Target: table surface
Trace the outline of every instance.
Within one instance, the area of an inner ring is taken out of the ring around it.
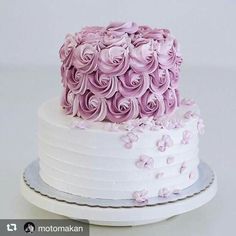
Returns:
[[[163,236],[168,235],[195,236],[210,236],[233,235],[236,212],[235,196],[236,192],[235,184],[236,178],[236,152],[234,146],[235,140],[236,102],[236,69],[230,68],[187,67],[182,69],[182,76],[180,84],[181,93],[186,97],[190,97],[196,100],[199,105],[206,124],[206,134],[201,137],[200,148],[200,158],[207,162],[216,172],[218,180],[218,192],[215,198],[208,204],[198,209],[170,219],[163,222],[135,227],[112,227],[90,226],[90,235],[150,235],[157,234]],[[60,80],[59,71],[55,68],[0,68],[0,143],[1,150],[0,181],[1,192],[0,197],[0,218],[25,218],[31,219],[58,218],[62,217],[40,209],[24,200],[20,193],[20,180],[23,169],[32,161],[37,158],[37,109],[44,100],[60,95]]]

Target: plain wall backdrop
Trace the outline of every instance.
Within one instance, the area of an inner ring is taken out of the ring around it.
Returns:
[[[235,186],[236,176],[235,168],[236,164],[235,134],[236,126],[236,56],[236,0],[167,0],[163,1],[153,0],[0,0],[0,148],[1,152],[0,161],[0,218],[45,219],[62,217],[40,209],[30,204],[21,196],[19,185],[23,170],[31,162],[38,157],[37,116],[37,108],[46,100],[60,95],[61,90],[59,60],[58,51],[63,42],[66,33],[79,31],[85,25],[106,25],[111,21],[134,21],[140,24],[147,24],[153,27],[169,28],[179,41],[184,61],[181,71],[180,91],[182,96],[196,100],[200,107],[206,126],[206,134],[200,138],[200,149],[199,157],[210,165],[216,173],[219,189],[217,195],[209,204],[190,212],[163,222],[139,227],[126,227],[122,228],[90,226],[90,236],[115,236],[119,235],[126,236],[160,235],[165,236],[210,236],[235,235],[236,206],[235,202],[236,190]]]
[[[236,66],[235,54],[236,50],[235,42],[236,0],[209,1],[171,0],[167,1],[149,0],[72,0],[65,1],[59,0],[42,0],[38,1],[32,0],[0,0],[0,65],[4,66],[9,65],[17,66],[32,65],[55,66],[59,65],[58,50],[64,39],[65,34],[79,31],[83,26],[90,25],[106,25],[111,21],[134,21],[140,24],[147,24],[155,27],[171,29],[172,33],[176,36],[180,43],[184,60],[186,65],[215,66]]]

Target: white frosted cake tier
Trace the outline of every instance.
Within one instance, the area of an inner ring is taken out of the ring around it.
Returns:
[[[86,197],[110,199],[135,199],[142,202],[144,198],[156,197],[164,197],[188,187],[198,180],[198,166],[199,162],[198,153],[198,140],[199,126],[201,129],[201,120],[198,115],[198,111],[197,106],[191,103],[182,104],[172,115],[164,118],[157,122],[150,119],[141,119],[128,122],[124,124],[114,124],[107,122],[96,122],[84,121],[77,117],[66,116],[60,107],[59,103],[59,99],[52,99],[41,106],[38,113],[39,125],[38,135],[39,141],[40,173],[41,178],[49,185],[61,191]]]

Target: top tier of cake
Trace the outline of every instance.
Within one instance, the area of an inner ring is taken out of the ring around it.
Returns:
[[[106,27],[85,27],[79,32],[73,35],[70,34],[66,36],[65,41],[60,50],[60,57],[62,62],[61,71],[63,87],[63,92],[61,104],[67,114],[80,117],[85,120],[102,121],[104,120],[119,123],[138,118],[147,117],[152,117],[156,119],[165,115],[173,112],[179,104],[179,99],[178,86],[180,67],[182,60],[179,51],[177,42],[167,29],[154,29],[147,26],[139,26],[135,23],[130,22],[126,23],[112,23]]]

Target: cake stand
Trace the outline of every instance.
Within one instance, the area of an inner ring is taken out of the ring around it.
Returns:
[[[166,198],[151,198],[146,202],[141,204],[131,200],[110,200],[86,198],[59,191],[51,187],[42,181],[39,174],[39,163],[37,159],[29,165],[24,171],[21,182],[21,191],[26,200],[38,207],[48,211],[74,219],[81,220],[88,220],[90,224],[113,226],[128,226],[141,225],[161,221],[166,219],[195,209],[207,203],[215,196],[217,189],[217,183],[215,174],[206,163],[201,162],[199,166],[199,178],[197,182],[188,188],[184,189],[178,194],[174,194]]]

